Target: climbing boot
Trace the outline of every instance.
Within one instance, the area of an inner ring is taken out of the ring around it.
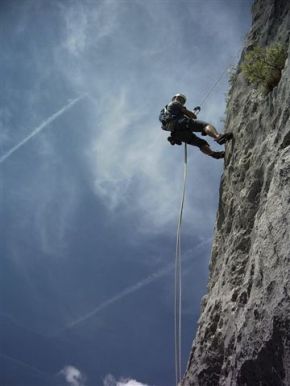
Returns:
[[[213,152],[213,154],[211,154],[211,158],[212,157],[216,159],[221,159],[225,157],[225,152],[223,151],[219,152]]]
[[[217,143],[221,145],[225,143],[233,138],[233,134],[231,133],[226,133],[222,135],[221,136],[221,137],[216,140]]]

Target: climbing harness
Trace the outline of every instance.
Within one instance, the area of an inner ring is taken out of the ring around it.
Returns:
[[[176,245],[175,268],[175,323],[175,364],[176,386],[181,378],[181,370],[182,366],[181,355],[181,349],[182,329],[181,316],[182,306],[181,308],[182,296],[182,291],[181,250],[181,229],[183,212],[185,197],[187,174],[187,145],[185,142],[184,151],[184,171],[183,190],[178,223],[177,230]]]

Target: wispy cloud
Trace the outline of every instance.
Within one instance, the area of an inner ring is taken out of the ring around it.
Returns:
[[[182,190],[183,170],[183,147],[170,147],[166,140],[168,133],[162,132],[155,116],[150,116],[150,110],[145,113],[142,104],[133,108],[129,90],[125,88],[119,95],[112,96],[107,98],[107,105],[103,111],[102,115],[95,119],[98,123],[89,146],[87,155],[96,194],[113,213],[116,209],[127,214],[127,216],[138,216],[142,221],[139,231],[142,233],[163,232],[164,227],[173,229],[176,220]],[[189,177],[190,181],[189,187],[202,186],[210,182],[211,173],[218,183],[218,166],[212,159],[208,160],[199,150],[191,147],[189,151],[189,158],[188,167],[190,171]],[[199,229],[205,231],[208,226],[207,213],[211,211],[211,190],[192,189],[190,193],[191,197],[186,202],[186,210],[189,218],[196,218]],[[207,164],[211,169],[210,174],[202,174],[202,171]],[[198,204],[204,199],[204,205]]]
[[[89,48],[95,49],[102,39],[106,38],[108,36],[117,28],[116,17],[116,11],[118,7],[118,3],[112,0],[103,0],[90,7],[87,1],[74,1],[70,4],[60,5],[62,11],[64,22],[64,34],[63,47],[75,56],[82,55],[83,52]],[[93,39],[91,39],[91,33],[94,32]]]
[[[8,108],[9,107],[1,107],[0,112],[0,145],[4,144],[9,138],[9,131],[7,127],[7,123],[11,117],[12,114]]]
[[[88,48],[92,48],[99,44],[101,40],[110,35],[117,28],[116,21],[116,11],[118,7],[118,3],[112,0],[102,0],[93,7],[90,6],[88,11],[89,4],[85,1],[81,2],[74,2],[69,5],[61,6],[63,10],[63,15],[65,23],[65,34],[64,47],[68,49],[69,52],[75,55],[80,55]],[[94,32],[94,40],[91,39],[91,33]],[[93,32],[92,27],[94,27]]]
[[[97,89],[101,90],[104,79],[103,75],[100,80],[98,72],[98,66],[107,62],[107,55],[100,54],[99,50],[102,50],[102,45],[106,39],[110,39],[113,33],[119,30],[119,26],[118,15],[121,4],[113,0],[103,0],[95,2],[93,7],[91,2],[87,0],[73,0],[72,2],[59,4],[63,21],[62,36],[61,42],[59,46],[55,48],[55,59],[58,64],[58,68],[71,86],[75,87],[76,91],[90,89],[92,90]],[[94,59],[92,64],[92,55]]]
[[[49,190],[46,183],[38,189],[39,198],[35,198],[35,210],[33,218],[33,226],[39,238],[41,248],[47,255],[61,257],[66,247],[66,241],[67,231],[71,228],[80,200],[80,188],[75,178],[68,173],[67,174],[65,169],[58,172],[56,170],[54,175],[49,182]],[[52,212],[52,206],[56,209]]]
[[[59,52],[59,65],[68,81],[74,88],[89,90],[94,99],[89,116],[91,130],[86,152],[91,181],[96,195],[113,214],[117,209],[129,216],[138,216],[141,220],[140,232],[162,232],[164,228],[174,224],[178,209],[182,178],[183,157],[182,148],[170,147],[166,140],[167,133],[162,132],[157,119],[159,110],[170,98],[174,92],[181,91],[188,94],[190,104],[198,104],[224,68],[228,65],[234,47],[239,39],[238,33],[231,36],[231,44],[212,60],[210,53],[198,39],[192,41],[185,36],[178,17],[172,17],[175,5],[164,8],[160,2],[134,2],[134,12],[138,12],[140,19],[140,26],[131,19],[127,24],[129,13],[127,6],[119,6],[117,1],[101,1],[94,7],[89,7],[87,2],[73,1],[70,6],[63,6],[64,31],[63,46],[68,57]],[[193,232],[209,230],[209,217],[213,223],[212,209],[217,204],[211,188],[213,184],[218,185],[221,163],[211,159],[209,160],[195,148],[191,147],[189,151],[193,162],[188,165],[192,168],[191,180],[195,183],[190,189],[191,200],[187,200],[186,207],[189,218],[195,218],[199,226]],[[214,7],[219,26],[210,28],[199,23],[199,12],[205,16],[210,10],[208,6],[202,6],[196,15],[196,8],[188,7],[188,12],[192,12],[193,30],[196,23],[200,26],[199,35],[214,33],[217,41],[223,43],[225,38],[225,32],[217,32],[226,21],[229,13],[223,8]],[[213,94],[201,114],[200,119],[207,120],[222,129],[219,121],[223,114],[224,101],[217,104]],[[188,48],[190,40],[190,51],[179,43],[183,40]],[[165,30],[160,28],[160,24],[168,25]],[[200,54],[194,58],[193,49]],[[220,85],[224,90],[226,79]],[[177,62],[176,56],[183,58]],[[166,22],[170,19],[170,25]]]
[[[60,371],[60,375],[63,375],[68,385],[73,386],[85,386],[86,377],[82,374],[80,370],[73,366],[66,366]]]

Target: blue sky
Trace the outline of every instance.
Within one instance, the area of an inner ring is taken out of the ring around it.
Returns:
[[[15,386],[114,386],[131,385],[169,386],[174,384],[174,281],[173,269],[177,220],[182,190],[183,170],[183,148],[169,145],[158,121],[159,111],[177,91],[188,95],[188,108],[198,105],[224,70],[236,62],[250,24],[251,0],[148,0],[72,0],[68,1],[2,0],[0,6],[1,43],[0,150],[1,205],[0,284],[0,383]],[[188,182],[182,236],[183,248],[183,369],[186,363],[194,334],[202,295],[206,292],[207,270],[217,205],[222,162],[207,157],[194,148],[190,148]],[[228,84],[226,75],[203,104],[200,118],[212,122],[221,132]]]

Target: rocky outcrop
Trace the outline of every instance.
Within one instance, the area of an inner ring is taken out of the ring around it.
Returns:
[[[253,22],[240,62],[242,63],[245,52],[256,43],[264,46],[278,41],[286,44],[288,48],[288,56],[279,84],[266,96],[261,95],[247,83],[238,67],[229,96],[225,131],[232,131],[235,139],[226,146],[225,168],[220,187],[220,195],[215,234],[211,257],[208,293],[203,299],[197,334],[194,341],[186,373],[181,383],[182,386],[197,385],[205,386],[224,385],[262,385],[267,386],[290,385],[290,118],[290,4],[289,0],[256,0],[252,6]]]

